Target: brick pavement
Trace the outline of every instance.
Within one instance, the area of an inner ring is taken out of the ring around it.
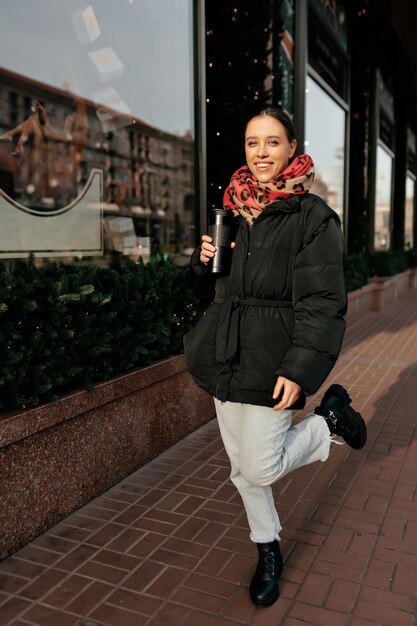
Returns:
[[[280,600],[268,609],[254,609],[248,598],[248,586],[256,560],[240,499],[228,480],[229,468],[214,420],[105,493],[0,564],[0,626],[241,626],[301,626],[308,623],[323,626],[415,626],[417,585],[417,457],[415,392],[417,385],[417,293],[413,290],[380,314],[370,313],[348,330],[342,355],[328,383],[338,381],[346,385],[368,422],[368,444],[363,451],[353,451],[345,446],[332,446],[330,460],[298,470],[273,486],[283,523],[282,548],[286,563],[282,578]],[[303,414],[314,407],[316,398],[312,398]]]

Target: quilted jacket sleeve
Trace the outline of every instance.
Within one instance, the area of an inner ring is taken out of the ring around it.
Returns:
[[[294,319],[293,341],[279,369],[276,373],[298,383],[307,395],[315,393],[326,379],[332,369],[340,351],[345,329],[344,315],[346,311],[346,292],[344,280],[344,242],[340,227],[335,219],[330,219],[316,231],[310,241],[297,255],[294,268],[293,291]]]
[[[199,258],[200,256],[201,248],[199,247],[194,250],[190,260],[189,275],[190,284],[193,292],[197,297],[205,299],[206,298],[211,298],[214,296],[215,286],[215,276],[211,273],[209,268],[201,262]]]

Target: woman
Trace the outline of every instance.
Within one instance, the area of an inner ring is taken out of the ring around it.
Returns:
[[[350,407],[350,397],[341,385],[331,385],[316,412],[292,427],[292,409],[303,408],[306,394],[314,394],[329,374],[340,351],[345,327],[343,316],[346,306],[343,265],[344,245],[338,216],[322,199],[308,192],[314,177],[314,165],[309,155],[294,156],[297,144],[291,120],[282,110],[268,108],[249,120],[245,133],[245,151],[247,164],[234,173],[224,196],[224,208],[233,211],[238,224],[230,275],[215,280],[215,299],[198,324],[184,339],[189,370],[198,384],[213,395],[222,439],[231,463],[231,479],[239,491],[247,513],[251,540],[257,544],[259,559],[250,587],[251,600],[258,606],[270,606],[279,596],[278,580],[282,570],[282,558],[278,543],[281,526],[273,500],[271,485],[292,470],[312,462],[327,459],[332,435],[341,435],[352,448],[362,448],[366,439],[366,428],[362,417]],[[201,247],[193,253],[190,270],[199,291],[209,294],[214,284],[210,264],[216,252],[210,237],[203,234]]]

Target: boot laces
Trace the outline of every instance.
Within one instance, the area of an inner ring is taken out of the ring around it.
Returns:
[[[333,427],[336,428],[338,425],[338,420],[334,412],[332,412],[334,411],[329,409],[328,414],[328,418],[331,422]]]
[[[261,558],[262,564],[260,561],[260,566],[263,570],[264,567],[271,575],[275,575],[275,569],[276,563],[275,556],[274,552],[262,552],[261,554]]]

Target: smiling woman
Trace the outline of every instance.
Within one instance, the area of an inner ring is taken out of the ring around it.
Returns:
[[[213,395],[222,439],[231,464],[231,479],[242,497],[250,529],[250,539],[258,545],[259,561],[250,585],[250,597],[256,606],[270,606],[279,596],[278,581],[284,564],[279,545],[281,525],[273,500],[272,485],[293,470],[316,461],[325,461],[329,454],[331,435],[341,435],[352,448],[361,448],[366,440],[366,426],[361,416],[350,407],[350,398],[342,385],[331,385],[316,410],[296,425],[292,425],[292,410],[304,408],[306,395],[315,393],[332,370],[341,347],[345,325],[346,295],[343,272],[344,245],[338,216],[322,199],[309,192],[314,178],[314,164],[308,155],[293,156],[297,145],[291,120],[283,110],[267,108],[248,120],[245,135],[246,163],[233,174],[223,200],[224,209],[235,216],[236,232],[230,273],[213,278],[211,271],[217,252],[211,236],[203,235],[201,246],[194,251],[191,260],[191,275],[198,291],[212,297],[213,302],[197,325],[184,339],[189,369],[198,385]]]
[[[278,117],[274,117],[270,115],[265,114],[255,117],[249,121],[246,128],[245,139],[245,153],[248,166],[251,171],[258,180],[262,182],[266,182],[276,177],[287,167],[289,160],[293,157],[297,144],[295,137],[288,131]]]
[[[2,6],[0,24],[2,51],[0,78],[0,203],[10,211],[2,211],[1,229],[6,233],[7,246],[0,248],[0,257],[26,256],[30,251],[39,256],[91,257],[144,256],[150,252],[168,252],[181,258],[194,242],[194,203],[193,24],[192,0],[156,0],[152,2],[93,0],[87,6],[81,1],[45,0],[31,13],[24,5],[7,0]],[[49,221],[48,232],[64,230],[65,226],[58,218],[58,211],[70,209],[76,198],[84,196],[92,172],[99,170],[102,183],[85,211],[94,215],[95,225],[101,232],[101,242],[96,250],[87,249],[78,235],[86,226],[81,215],[77,228],[67,235],[66,245],[62,248],[61,237],[38,240],[36,236]],[[16,228],[15,219],[5,219],[17,209],[29,209],[27,221]]]

